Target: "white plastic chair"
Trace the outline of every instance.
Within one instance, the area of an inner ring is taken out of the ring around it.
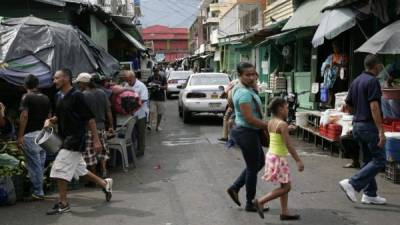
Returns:
[[[119,128],[116,129],[116,133],[125,132],[124,137],[119,139],[118,135],[115,137],[107,141],[108,147],[110,150],[114,149],[113,156],[113,165],[115,168],[116,164],[116,152],[119,152],[121,154],[123,171],[127,172],[128,170],[129,165],[128,156],[128,148],[130,148],[132,152],[133,162],[133,166],[135,169],[136,156],[134,152],[132,138],[132,134],[136,121],[135,117],[130,116],[120,121],[124,121]]]

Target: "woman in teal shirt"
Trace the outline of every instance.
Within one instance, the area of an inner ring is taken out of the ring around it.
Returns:
[[[257,176],[259,171],[264,167],[265,159],[264,153],[259,138],[260,129],[268,130],[268,124],[262,120],[262,116],[259,110],[261,107],[261,101],[254,87],[257,85],[257,74],[255,68],[252,64],[243,62],[238,65],[237,68],[240,82],[233,91],[233,99],[235,114],[235,122],[236,126],[231,130],[231,136],[234,141],[241,149],[246,165],[246,167],[233,184],[227,191],[229,195],[236,204],[240,206],[241,204],[239,200],[238,194],[241,188],[246,184],[246,203],[245,210],[249,212],[257,212],[251,201],[255,198],[256,192]]]

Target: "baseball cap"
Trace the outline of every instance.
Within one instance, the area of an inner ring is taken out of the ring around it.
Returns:
[[[73,82],[74,83],[82,82],[83,83],[90,83],[92,77],[93,76],[88,73],[80,73],[78,76]]]

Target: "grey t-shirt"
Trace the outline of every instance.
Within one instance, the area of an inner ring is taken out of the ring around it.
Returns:
[[[83,93],[85,97],[85,100],[90,109],[95,116],[96,123],[97,129],[105,129],[105,125],[107,112],[110,107],[110,103],[108,98],[106,94],[103,90],[96,88],[97,89],[85,90]]]

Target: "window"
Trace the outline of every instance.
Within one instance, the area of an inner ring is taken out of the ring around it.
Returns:
[[[259,22],[258,17],[258,8],[253,9],[250,13],[250,25],[252,26],[256,26],[258,23]]]
[[[241,17],[240,20],[241,29],[242,31],[246,31],[250,29],[259,24],[259,9],[257,8],[253,8],[255,9],[250,10],[247,14]]]

